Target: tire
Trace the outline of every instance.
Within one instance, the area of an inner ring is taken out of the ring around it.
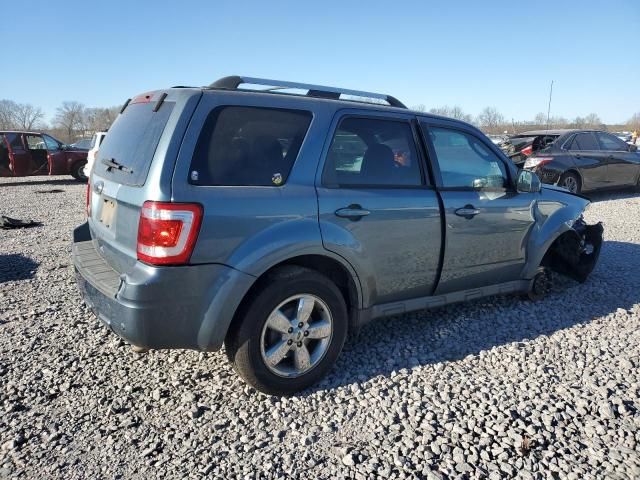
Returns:
[[[73,165],[70,173],[73,178],[80,182],[87,182],[88,178],[84,172],[84,168],[87,162],[84,162],[80,161]]]
[[[534,277],[531,282],[530,290],[526,294],[527,298],[532,301],[537,301],[541,300],[547,296],[550,291],[552,287],[552,278],[550,273],[546,268],[541,268],[538,272]]]
[[[274,395],[289,395],[309,387],[325,376],[335,363],[343,347],[347,335],[348,315],[344,298],[335,284],[325,276],[313,270],[295,266],[285,266],[270,274],[248,301],[241,308],[225,341],[226,352],[236,371],[246,382],[262,392]],[[312,308],[308,317],[304,313],[297,313],[301,303],[300,298],[304,298],[302,303]],[[272,358],[273,366],[267,363],[267,357]],[[308,318],[304,323],[299,321]]]
[[[558,184],[560,186],[566,188],[573,193],[577,193],[577,194],[581,193],[581,187],[582,187],[580,178],[575,173],[571,172],[566,172],[561,175]]]

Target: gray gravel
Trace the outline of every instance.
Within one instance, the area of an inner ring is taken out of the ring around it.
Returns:
[[[606,238],[598,267],[585,285],[560,280],[547,299],[534,304],[515,297],[501,297],[378,321],[365,329],[357,342],[350,341],[331,375],[319,387],[287,400],[263,395],[246,386],[232,371],[223,352],[155,351],[139,356],[98,323],[76,293],[70,258],[70,231],[83,220],[85,187],[63,178],[0,179],[0,213],[45,223],[41,228],[0,232],[0,478],[357,478],[524,478],[640,478],[640,196],[629,193],[598,195],[587,216],[589,221],[603,220]],[[35,193],[52,187],[64,192]]]

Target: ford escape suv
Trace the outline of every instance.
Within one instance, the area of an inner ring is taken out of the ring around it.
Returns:
[[[73,258],[81,296],[105,325],[136,347],[159,349],[174,348],[214,351],[224,347],[238,374],[259,390],[274,394],[289,394],[309,386],[326,374],[339,356],[346,337],[371,319],[504,293],[524,293],[535,299],[546,293],[550,269],[584,282],[597,261],[602,241],[602,225],[586,225],[581,216],[589,201],[558,187],[542,185],[533,171],[518,171],[514,164],[475,127],[460,121],[408,110],[400,101],[388,95],[253,78],[226,77],[204,88],[178,87],[143,94],[127,101],[101,146],[87,186],[87,222],[74,231]]]

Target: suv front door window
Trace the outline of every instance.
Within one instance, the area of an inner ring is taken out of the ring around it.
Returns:
[[[433,290],[438,268],[441,237],[438,201],[435,191],[426,185],[423,179],[420,157],[409,116],[367,117],[346,115],[339,120],[333,131],[329,148],[325,155],[321,184],[317,186],[320,220],[320,227],[325,248],[336,253],[345,255],[357,244],[357,268],[366,273],[362,280],[374,283],[375,296],[372,303],[381,303],[430,295]],[[349,238],[344,237],[344,231],[350,231]]]
[[[535,195],[530,193],[517,193],[512,186],[506,158],[500,156],[492,147],[473,132],[431,123],[421,123],[424,138],[435,154],[432,163],[440,173],[440,193],[444,206],[447,244],[440,282],[436,295],[518,279],[525,262],[527,236],[534,219],[531,213]]]

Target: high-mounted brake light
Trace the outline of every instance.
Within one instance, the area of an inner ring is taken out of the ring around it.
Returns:
[[[202,219],[203,211],[199,204],[146,201],[141,209],[138,229],[137,250],[137,258],[146,263],[157,265],[178,265],[187,263],[191,256],[197,237]]]
[[[534,146],[530,145],[521,150],[520,153],[523,155],[528,156],[532,154],[533,152],[533,147]]]
[[[541,167],[550,162],[553,160],[553,157],[530,157],[525,160],[524,168],[529,169]]]

